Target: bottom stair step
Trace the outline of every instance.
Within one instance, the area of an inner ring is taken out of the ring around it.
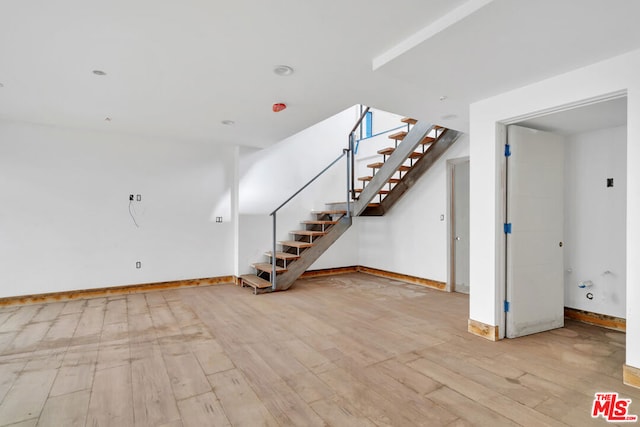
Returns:
[[[246,285],[254,288],[254,294],[257,294],[257,289],[264,289],[269,288],[273,285],[270,282],[255,275],[252,274],[240,275],[241,283],[242,288]]]
[[[271,273],[272,272],[273,264],[269,263],[254,263],[256,264],[252,264],[252,267],[259,271],[263,271],[267,273]],[[278,273],[282,273],[287,271],[287,269],[279,266],[276,266],[276,274]]]

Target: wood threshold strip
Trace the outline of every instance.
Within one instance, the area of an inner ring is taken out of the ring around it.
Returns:
[[[58,301],[63,301],[79,299],[84,299],[114,295],[122,295],[152,291],[157,290],[163,290],[188,287],[208,286],[222,284],[238,284],[238,279],[234,276],[221,276],[219,277],[191,279],[172,281],[130,285],[66,291],[29,295],[16,296],[0,298],[0,306],[36,304]]]
[[[564,312],[565,317],[586,323],[622,332],[626,332],[626,320],[622,318],[581,310],[565,307]]]

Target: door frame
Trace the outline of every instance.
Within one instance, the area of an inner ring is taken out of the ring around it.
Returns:
[[[503,225],[506,221],[507,213],[507,163],[504,154],[504,148],[507,143],[507,126],[514,125],[524,121],[573,109],[601,102],[623,97],[628,97],[628,90],[624,89],[593,97],[578,100],[564,104],[552,106],[541,110],[532,111],[528,113],[506,118],[495,122],[496,162],[499,166],[497,179],[500,184],[500,189],[496,207],[499,213],[499,221],[496,229],[497,233],[496,238],[496,282],[498,298],[495,308],[498,330],[497,339],[503,339],[507,337],[506,330],[506,314],[503,304],[507,297],[507,262],[506,237],[503,231]]]
[[[470,162],[470,156],[465,156],[460,158],[448,159],[446,163],[447,189],[447,194],[446,217],[448,219],[447,236],[447,282],[444,291],[451,292],[455,291],[455,208],[454,204],[455,184],[453,177],[455,166],[466,162]]]

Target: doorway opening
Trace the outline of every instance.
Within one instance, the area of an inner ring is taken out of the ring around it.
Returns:
[[[552,114],[511,123],[504,133],[507,137],[504,166],[505,174],[504,210],[505,224],[505,336],[511,338],[561,327],[566,309],[624,319],[626,309],[626,96],[619,96],[604,101]]]
[[[470,290],[469,257],[470,250],[469,239],[469,228],[470,208],[469,204],[470,186],[470,162],[469,157],[447,160],[448,214],[449,221],[448,240],[448,262],[449,268],[447,286],[448,290],[468,294]]]

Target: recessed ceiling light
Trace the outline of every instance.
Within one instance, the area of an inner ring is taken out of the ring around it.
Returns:
[[[105,76],[107,73],[105,71],[99,70],[92,70],[93,74],[100,76]]]
[[[279,65],[274,68],[273,72],[277,75],[282,76],[287,76],[292,75],[294,71],[293,68],[287,65]]]
[[[236,123],[232,120],[223,120],[221,123],[224,125],[230,126],[235,124]]]

